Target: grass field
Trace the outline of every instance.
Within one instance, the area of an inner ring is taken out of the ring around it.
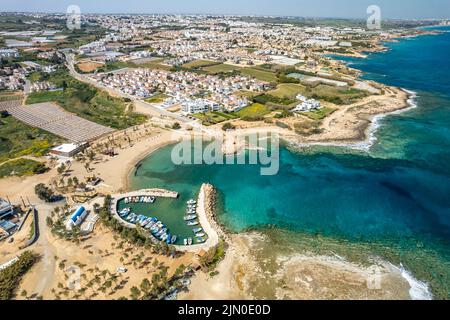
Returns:
[[[165,60],[164,58],[160,58],[158,59],[154,59],[149,62],[137,65],[137,67],[143,68],[156,69],[168,71],[169,71],[173,68],[171,66],[163,64],[163,63]]]
[[[276,82],[277,78],[275,73],[271,71],[254,68],[248,68],[225,64],[216,64],[218,65],[208,66],[201,69],[211,74],[216,75],[222,73],[227,73],[238,72],[243,75],[250,77],[253,77],[261,81],[270,82]]]
[[[194,117],[202,121],[203,125],[207,126],[217,124],[226,121],[235,119],[238,117],[236,116],[237,115],[220,112],[207,112],[209,113],[199,114],[195,114]]]
[[[219,64],[215,65],[202,68],[202,70],[214,75],[222,73],[229,73],[235,71],[240,71],[241,68],[236,66],[225,64]]]
[[[7,177],[12,175],[19,176],[25,176],[32,175],[45,172],[47,169],[45,165],[39,162],[33,160],[27,159],[19,159],[12,161],[8,162],[0,166],[0,178]]]
[[[336,109],[332,108],[321,108],[321,109],[309,112],[300,113],[303,115],[313,120],[322,120],[328,116],[336,111]]]
[[[265,105],[257,103],[255,103],[235,113],[238,116],[243,119],[248,118],[256,118],[263,117],[271,112]]]
[[[345,89],[327,85],[320,84],[314,87],[305,87],[304,95],[315,99],[322,100],[339,105],[352,104],[365,97],[370,96],[367,92],[355,89]]]
[[[259,70],[254,68],[243,68],[240,70],[241,74],[248,76],[253,77],[261,81],[270,82],[276,82],[277,78],[275,73],[270,71]]]
[[[199,59],[201,60],[195,60],[193,61],[182,65],[182,68],[191,69],[196,69],[211,66],[218,65],[221,63],[219,62],[209,60],[205,60]]]
[[[160,103],[164,102],[165,99],[169,98],[169,96],[165,94],[161,93],[159,93],[155,95],[154,96],[144,100],[147,102],[150,103]]]
[[[276,89],[272,90],[267,93],[271,95],[280,98],[295,99],[297,95],[301,93],[305,90],[303,86],[296,84],[279,84]]]
[[[82,83],[71,77],[63,70],[51,74],[49,81],[53,82],[59,87],[65,88],[65,91],[45,92],[41,92],[30,94],[27,100],[27,104],[30,104],[54,101],[66,110],[86,119],[116,129],[122,129],[141,124],[147,120],[146,116],[127,111],[127,104],[121,99],[110,97],[107,93],[102,92],[87,84]]]
[[[54,135],[43,130],[31,127],[17,120],[11,116],[4,118],[0,118],[0,163],[22,156],[27,155],[42,156],[53,146],[63,141],[62,139]]]

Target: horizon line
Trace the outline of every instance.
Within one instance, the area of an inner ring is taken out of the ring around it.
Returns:
[[[189,16],[195,16],[238,17],[249,17],[272,18],[291,18],[314,19],[320,19],[325,20],[325,19],[348,20],[361,20],[365,22],[366,18],[348,17],[336,17],[306,16],[286,15],[282,15],[246,14],[233,14],[225,13],[227,14],[209,13],[150,13],[131,13],[127,12],[121,13],[112,13],[86,12],[81,14],[90,15],[146,15]],[[54,11],[56,12],[42,11],[1,11],[0,9],[0,14],[6,14],[10,13],[15,14],[53,14],[64,15],[68,12],[62,12]],[[450,17],[444,18],[394,18],[383,18],[387,21],[391,20],[410,21],[417,21],[450,20]]]

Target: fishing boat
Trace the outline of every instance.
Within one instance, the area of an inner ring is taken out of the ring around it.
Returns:
[[[192,221],[188,221],[187,224],[189,226],[195,226],[199,224],[199,222],[194,220],[190,220]]]
[[[154,197],[150,197],[149,200],[149,202],[153,204],[156,200],[156,198]]]
[[[200,232],[195,234],[197,238],[198,237],[204,237],[206,234],[204,232]]]
[[[191,215],[185,216],[184,219],[186,221],[193,220],[197,218],[197,215],[193,214]]]
[[[192,200],[187,201],[188,206],[189,205],[193,205],[197,203],[195,200],[191,199]]]
[[[156,234],[157,238],[158,237],[162,236],[166,231],[167,233],[167,228],[163,228],[157,233]]]
[[[166,241],[169,237],[170,236],[166,233],[164,233],[164,234],[160,236],[160,240],[162,241]],[[170,240],[169,241],[170,243]]]
[[[147,226],[151,221],[151,220],[152,219],[148,218],[144,220],[141,225],[143,227]]]
[[[135,213],[131,213],[126,219],[128,221],[129,221],[133,220],[136,216],[136,214]]]
[[[188,239],[184,239],[184,241],[183,241],[185,246],[189,245],[188,244]]]
[[[200,227],[198,228],[194,228],[193,231],[195,233],[202,232],[203,230],[204,229]]]
[[[119,212],[119,216],[124,217],[128,215],[130,213],[131,209],[129,208],[125,208]]]
[[[146,228],[147,230],[152,228],[155,223],[152,221],[151,221],[145,226],[145,230]]]
[[[192,245],[193,243],[193,239],[189,237],[188,240],[188,245]]]
[[[205,238],[201,237],[195,237],[197,243],[204,243],[206,241]]]
[[[174,244],[177,240],[177,236],[175,235],[174,234],[171,238],[171,244]]]

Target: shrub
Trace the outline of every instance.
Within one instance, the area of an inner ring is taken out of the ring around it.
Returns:
[[[42,183],[35,185],[35,192],[36,194],[39,198],[40,199],[46,202],[51,202],[53,201],[55,197],[53,191],[49,188],[47,187]]]

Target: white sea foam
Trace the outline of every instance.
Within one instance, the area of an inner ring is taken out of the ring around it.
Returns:
[[[401,265],[400,268],[396,268],[401,272],[402,277],[409,283],[410,287],[409,294],[412,300],[433,300],[433,296],[427,283],[419,280],[415,278],[412,274]]]

